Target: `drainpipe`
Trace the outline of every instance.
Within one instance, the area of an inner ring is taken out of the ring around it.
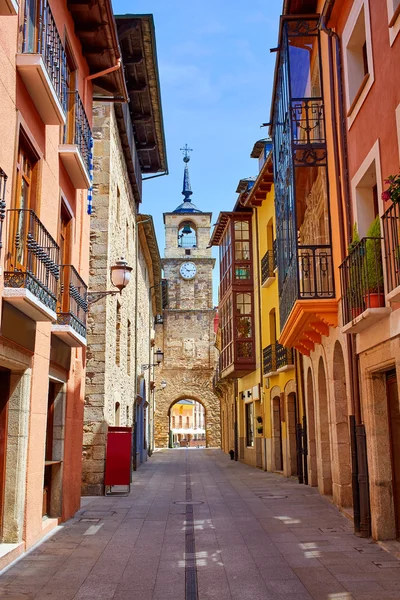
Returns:
[[[262,359],[263,355],[262,340],[262,325],[261,308],[262,304],[261,291],[260,267],[259,236],[258,208],[254,207],[255,212],[256,228],[256,250],[257,262],[258,284],[257,288],[259,309],[258,311],[259,331],[259,341],[260,361],[260,365],[259,369],[260,375],[259,381],[260,389],[260,395],[263,394],[263,364]],[[263,435],[265,440],[266,423],[265,425],[264,420],[265,414],[263,414]],[[266,453],[266,444],[264,444],[265,456],[264,454],[265,466],[266,471],[267,458]],[[264,402],[263,404],[263,410],[264,408]],[[260,399],[261,401],[262,395]]]
[[[84,78],[84,98],[86,103],[87,89],[87,82],[89,81],[108,74],[113,72],[121,68],[121,58],[117,58],[117,63],[113,66],[93,74],[89,75]],[[127,102],[127,98],[125,97],[120,99],[116,99],[112,98],[112,101]],[[99,100],[104,101],[103,97]]]
[[[238,461],[238,421],[237,400],[238,392],[238,379],[234,379],[234,455],[235,461]]]
[[[366,446],[365,428],[362,423],[360,390],[359,383],[359,360],[356,350],[355,334],[349,334],[347,343],[350,385],[352,391],[351,402],[353,415],[349,417],[351,444],[352,466],[352,482],[354,517],[354,530],[363,537],[370,537],[370,515],[368,469]],[[333,130],[334,152],[338,156],[338,141],[336,112],[335,105],[335,90],[333,68],[333,57],[332,40],[335,39],[337,89],[340,135],[340,146],[342,158],[343,185],[345,198],[346,214],[343,216],[339,162],[335,160],[335,168],[339,198],[339,225],[341,232],[341,245],[342,261],[344,257],[344,243],[346,239],[344,235],[344,221],[346,217],[347,243],[351,242],[352,222],[352,209],[350,199],[350,184],[348,168],[348,152],[346,122],[344,111],[343,74],[340,38],[337,33],[327,27],[326,23],[333,8],[335,0],[326,0],[320,19],[320,29],[328,35],[328,46],[330,85]]]

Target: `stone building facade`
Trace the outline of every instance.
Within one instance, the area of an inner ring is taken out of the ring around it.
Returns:
[[[209,248],[211,213],[204,213],[197,209],[190,199],[191,193],[187,164],[186,163],[183,194],[186,199],[174,212],[164,214],[166,237],[165,257],[162,261],[164,276],[168,283],[168,308],[163,311],[163,323],[156,326],[156,344],[164,351],[164,360],[157,372],[157,382],[164,380],[167,386],[158,394],[155,415],[155,446],[160,447],[169,447],[169,412],[172,405],[179,400],[188,399],[200,402],[205,407],[206,421],[206,446],[220,447],[220,407],[219,398],[213,393],[212,382],[216,358],[214,323],[215,315],[212,300],[212,271],[215,263]]]

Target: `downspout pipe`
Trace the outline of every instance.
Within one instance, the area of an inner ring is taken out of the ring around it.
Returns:
[[[118,58],[116,64],[113,66],[93,74],[89,75],[84,78],[84,97],[86,102],[87,88],[87,82],[100,77],[104,76],[117,70],[121,68],[121,58]],[[116,99],[112,98],[113,101],[127,102],[127,98],[125,97]],[[104,101],[104,99],[99,99],[99,101]]]

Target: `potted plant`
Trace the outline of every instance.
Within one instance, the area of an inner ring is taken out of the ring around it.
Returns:
[[[386,201],[390,201],[396,204],[400,202],[400,172],[396,175],[391,175],[385,180],[385,184],[389,186],[386,190],[382,192],[382,200]]]
[[[257,431],[259,434],[263,434],[263,427],[264,426],[260,425],[258,426],[257,427]]]
[[[260,415],[256,417],[257,422],[262,424],[262,415],[261,417]]]
[[[364,262],[363,275],[365,279],[364,284],[364,288],[365,294],[364,298],[366,307],[371,308],[377,308],[385,305],[383,267],[381,249],[381,236],[380,219],[378,215],[370,226],[367,232],[366,241]]]
[[[354,319],[363,311],[361,292],[359,266],[360,261],[357,255],[350,256],[350,257],[348,294],[349,300],[349,305],[351,312],[351,318]],[[357,223],[353,223],[352,240],[348,247],[348,254],[351,255],[360,242],[360,240]]]

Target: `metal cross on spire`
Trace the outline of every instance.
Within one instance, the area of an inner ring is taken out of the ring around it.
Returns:
[[[189,148],[187,144],[187,142],[184,147],[180,149],[184,155],[183,161],[187,164],[190,160],[189,152],[193,152],[193,149]]]

